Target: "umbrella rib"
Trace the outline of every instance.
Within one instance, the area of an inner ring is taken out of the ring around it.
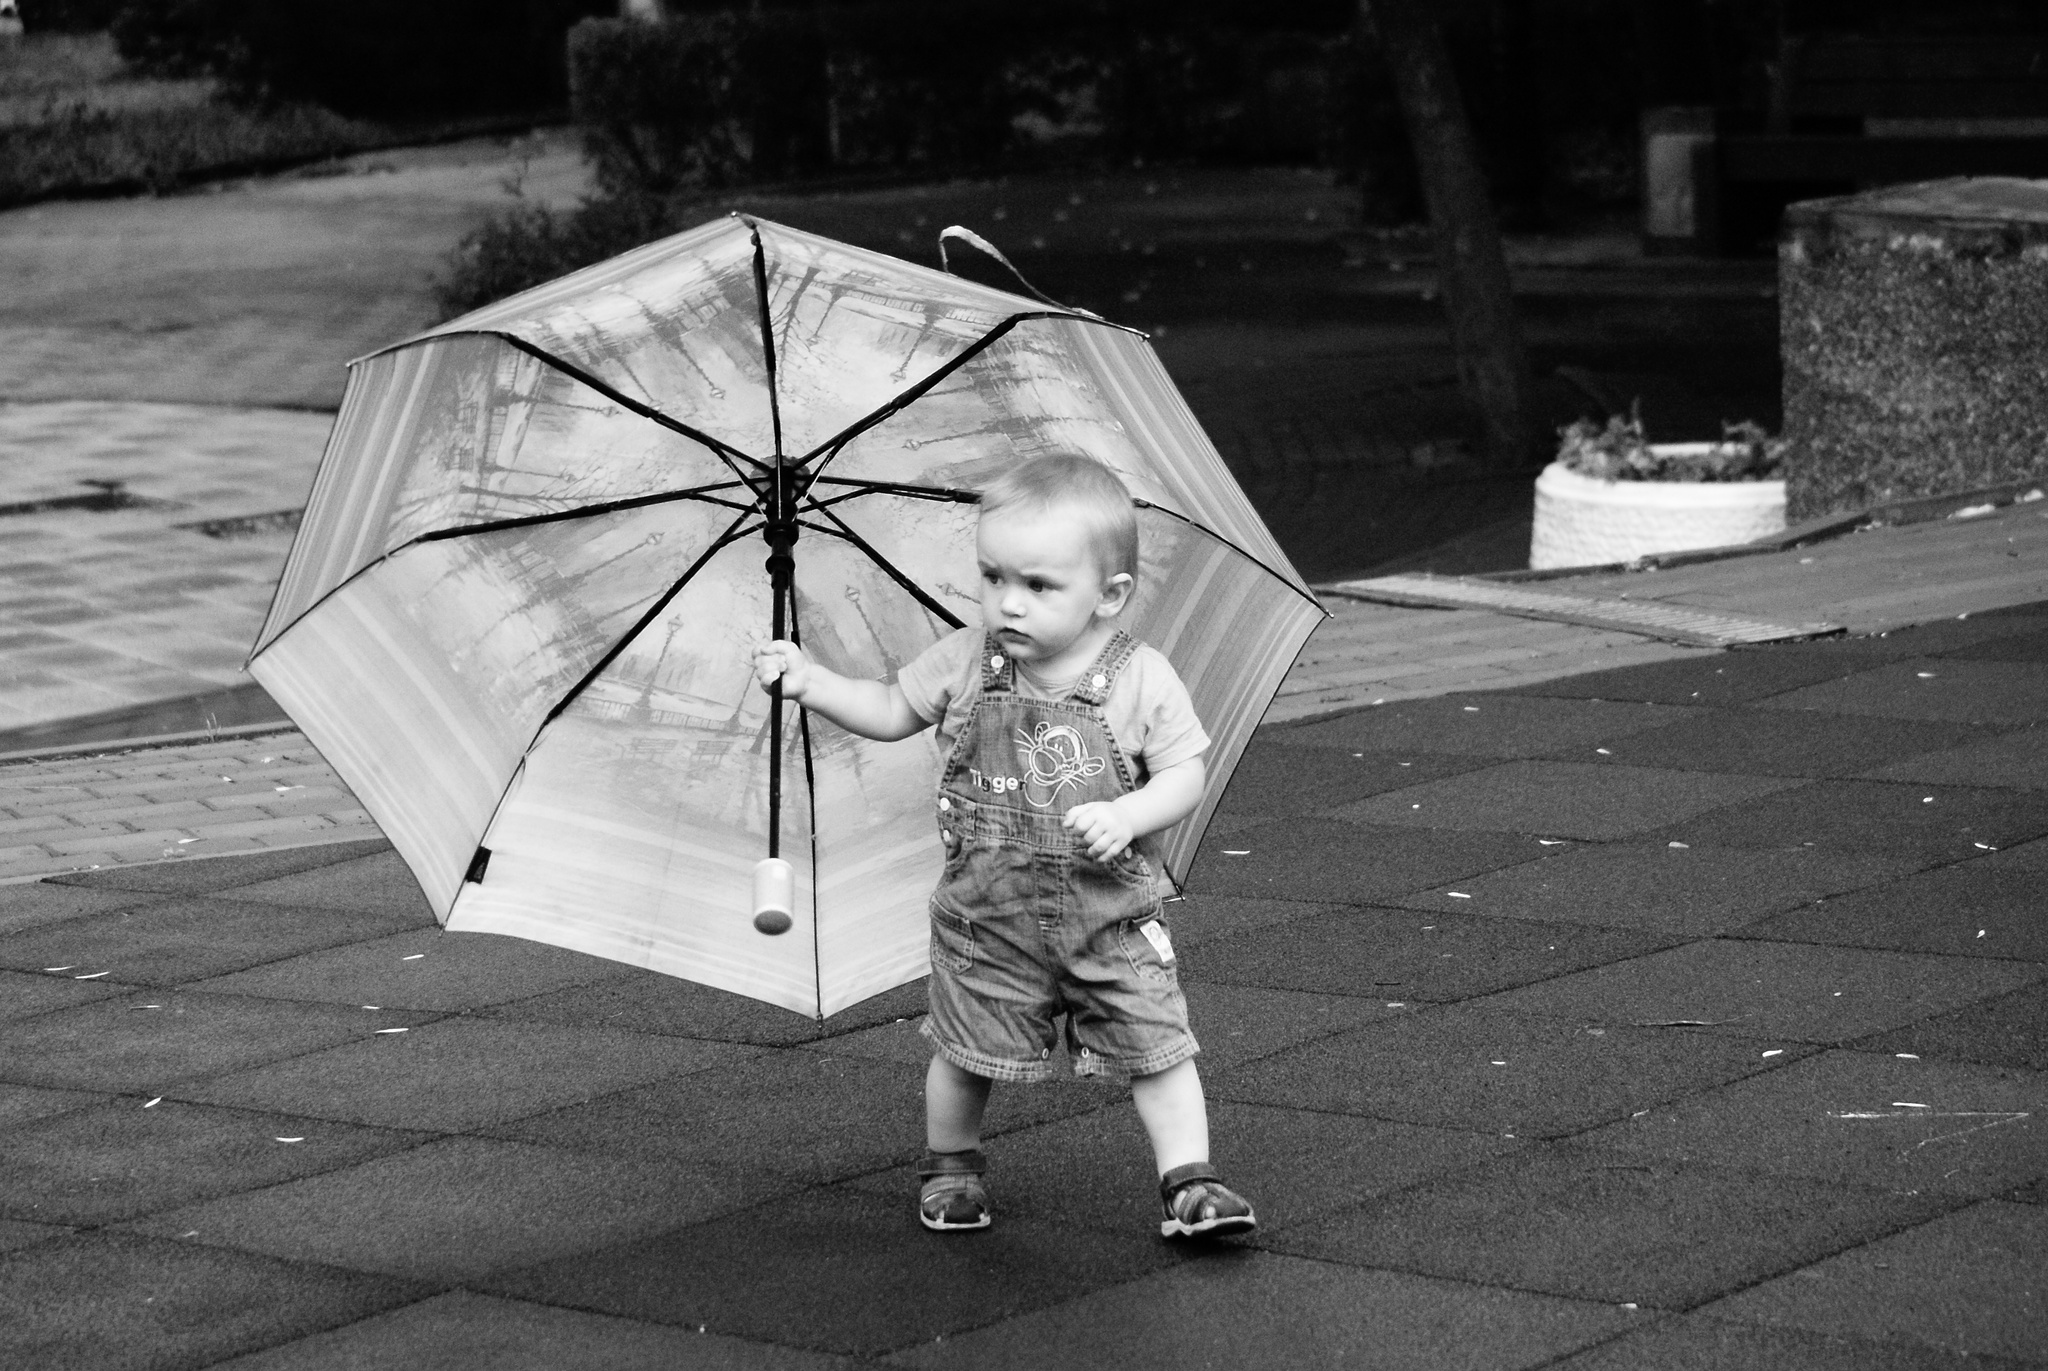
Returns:
[[[800,520],[800,526],[850,542],[929,611],[956,630],[965,626],[963,621],[932,597],[827,509],[814,504],[813,508],[839,526],[835,528]]]
[[[853,487],[848,493],[821,500],[806,494],[812,508],[822,508],[871,494],[882,494],[938,502],[979,503],[980,492],[954,488],[929,487],[883,482],[872,482],[846,478],[824,477],[812,482]]]
[[[758,506],[717,498],[707,492],[732,489],[740,483],[734,482],[604,502],[549,514],[522,516],[471,525],[433,530],[416,536],[394,552],[414,544],[551,523],[646,507],[669,502],[692,500],[750,513]]]
[[[776,465],[781,466],[783,444],[779,400],[778,369],[770,310],[766,274],[765,249],[757,222],[745,216],[740,217],[749,229],[753,250],[753,268],[766,369]]]
[[[542,720],[528,746],[528,752],[537,743],[540,733],[574,701],[587,687],[668,605],[708,562],[718,552],[730,544],[759,530],[763,526],[758,523],[746,528],[740,527],[752,510],[741,514],[642,615],[553,707]]]
[[[1229,548],[1250,563],[1286,585],[1318,608],[1327,619],[1329,613],[1311,593],[1302,590],[1291,580],[1228,538],[1190,517],[1152,502],[1134,497],[1132,502],[1137,508],[1152,510],[1179,521]]]
[[[733,488],[729,484],[610,503],[552,515],[529,516],[458,528],[434,530],[418,535],[370,560],[325,592],[271,636],[272,643],[354,581],[399,553],[418,545],[451,538],[598,514],[674,500],[693,499],[741,511],[742,517],[757,507],[706,497],[701,491]],[[244,670],[260,653],[253,650],[244,664]]]
[[[512,334],[493,330],[482,330],[481,334],[494,337],[552,367],[634,413],[710,449],[731,469],[734,475],[758,494],[759,490],[734,460],[743,461],[765,474],[768,464],[627,395],[589,372]],[[431,338],[454,336],[438,333]]]
[[[878,409],[856,421],[797,460],[796,465],[805,466],[822,455],[825,459],[818,464],[819,473],[834,459],[844,446],[862,433],[882,423],[926,393],[1023,322],[1044,319],[1069,319],[1134,333],[1138,331],[1097,318],[1064,311],[1035,311],[1010,316],[931,373]]]

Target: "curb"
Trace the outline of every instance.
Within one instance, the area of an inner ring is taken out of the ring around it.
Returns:
[[[92,742],[46,748],[0,753],[0,766],[50,760],[58,758],[115,754],[200,744],[298,731],[298,725],[288,720],[244,725],[144,737]]]
[[[1908,525],[1959,517],[1976,517],[2013,505],[2040,500],[2048,490],[2048,478],[2034,478],[1944,495],[1916,497],[1884,503],[1850,513],[1822,516],[1749,543],[1650,555],[1622,562],[1559,568],[1531,569],[1476,574],[1466,579],[1510,583],[1563,579],[1589,575],[1658,570],[1787,550],[1866,529]]]

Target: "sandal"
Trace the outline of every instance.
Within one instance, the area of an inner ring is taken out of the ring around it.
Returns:
[[[1253,1232],[1257,1225],[1253,1208],[1245,1199],[1223,1184],[1218,1174],[1206,1163],[1193,1163],[1169,1170],[1161,1179],[1160,1187],[1163,1209],[1161,1235],[1168,1238],[1215,1237]]]
[[[925,1227],[939,1232],[988,1228],[993,1218],[982,1176],[986,1169],[986,1157],[979,1149],[949,1153],[927,1153],[919,1163],[918,1174],[922,1182],[919,1201],[919,1219]]]

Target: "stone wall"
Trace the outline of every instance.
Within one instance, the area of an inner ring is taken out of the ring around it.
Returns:
[[[1901,498],[1946,494],[2048,475],[2048,182],[1978,177],[1920,184],[1797,204],[1788,209],[1779,251],[1788,516],[1794,522]]]

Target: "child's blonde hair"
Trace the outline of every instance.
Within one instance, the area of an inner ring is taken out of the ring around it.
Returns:
[[[1000,509],[1019,506],[1040,511],[1056,507],[1072,510],[1083,528],[1086,541],[1105,580],[1119,573],[1130,577],[1135,585],[1139,568],[1139,537],[1132,496],[1119,477],[1096,460],[1073,454],[1053,454],[1032,458],[1006,470],[980,493],[980,513],[983,518]]]

